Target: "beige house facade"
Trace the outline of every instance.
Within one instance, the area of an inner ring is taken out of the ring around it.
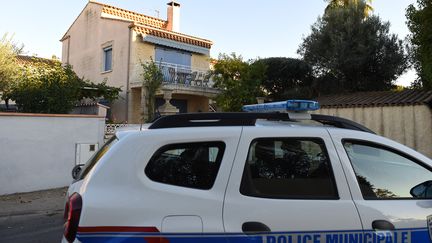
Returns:
[[[432,159],[432,91],[406,90],[401,92],[367,92],[343,95],[325,96],[317,99],[320,103],[321,109],[316,112],[320,114],[337,116],[349,119],[357,122],[367,127],[378,134],[387,137],[414,149]]]
[[[192,112],[209,111],[209,101],[218,94],[218,90],[213,88],[213,83],[209,75],[210,67],[210,50],[213,43],[208,40],[180,33],[180,4],[175,2],[167,3],[167,20],[156,18],[90,0],[61,39],[62,45],[62,63],[70,64],[78,75],[94,82],[101,82],[106,81],[108,85],[122,88],[120,99],[109,105],[111,113],[110,118],[115,122],[139,123],[151,112],[158,112],[162,114],[170,114],[182,112]],[[151,59],[159,66],[163,74],[163,83],[157,94],[157,111],[149,111],[146,104],[148,95],[143,87],[141,63],[148,63]]]

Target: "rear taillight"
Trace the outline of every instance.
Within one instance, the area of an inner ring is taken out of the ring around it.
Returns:
[[[67,203],[66,203],[64,216],[65,220],[64,229],[64,235],[68,242],[72,242],[75,240],[78,228],[80,217],[82,206],[82,200],[81,196],[77,193],[73,193],[69,198]]]

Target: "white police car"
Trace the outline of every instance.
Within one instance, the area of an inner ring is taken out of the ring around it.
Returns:
[[[64,242],[256,242],[279,243],[385,243],[432,242],[432,160],[398,143],[376,135],[366,128],[351,121],[335,117],[303,113],[299,111],[318,109],[318,103],[306,101],[288,101],[265,104],[245,106],[246,113],[214,113],[182,114],[160,118],[145,130],[119,132],[102,147],[84,167],[68,190],[68,200],[65,211]],[[291,111],[287,113],[274,112],[282,110]]]

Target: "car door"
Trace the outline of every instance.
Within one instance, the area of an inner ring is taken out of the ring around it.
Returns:
[[[348,186],[339,160],[329,135],[325,129],[309,127],[308,128],[279,126],[279,128],[269,127],[244,127],[228,184],[225,199],[223,215],[225,232],[250,240],[269,242],[335,242],[347,232],[355,233],[361,231],[360,219],[350,195]]]
[[[240,137],[241,127],[227,127],[225,128],[192,128],[172,129],[168,138],[166,133],[156,131],[152,131],[151,144],[146,147],[150,152],[144,153],[150,155],[144,169],[143,186],[147,190],[145,195],[149,204],[144,207],[153,207],[151,212],[160,222],[160,232],[165,233],[223,233],[222,210],[224,193],[238,142]]]
[[[371,134],[359,132],[349,132],[332,129],[331,134],[345,170],[354,201],[359,211],[365,232],[365,237],[381,239],[385,242],[432,242],[427,229],[431,230],[432,200],[432,163],[430,159],[396,142]],[[427,222],[429,217],[429,227]]]

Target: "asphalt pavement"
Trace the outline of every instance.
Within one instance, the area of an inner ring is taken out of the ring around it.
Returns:
[[[55,242],[57,243],[61,241],[63,230],[63,212],[65,200],[65,194],[66,188],[60,188],[51,190],[2,196],[0,196],[0,242],[5,243],[13,242],[15,243],[40,242],[48,243]]]

